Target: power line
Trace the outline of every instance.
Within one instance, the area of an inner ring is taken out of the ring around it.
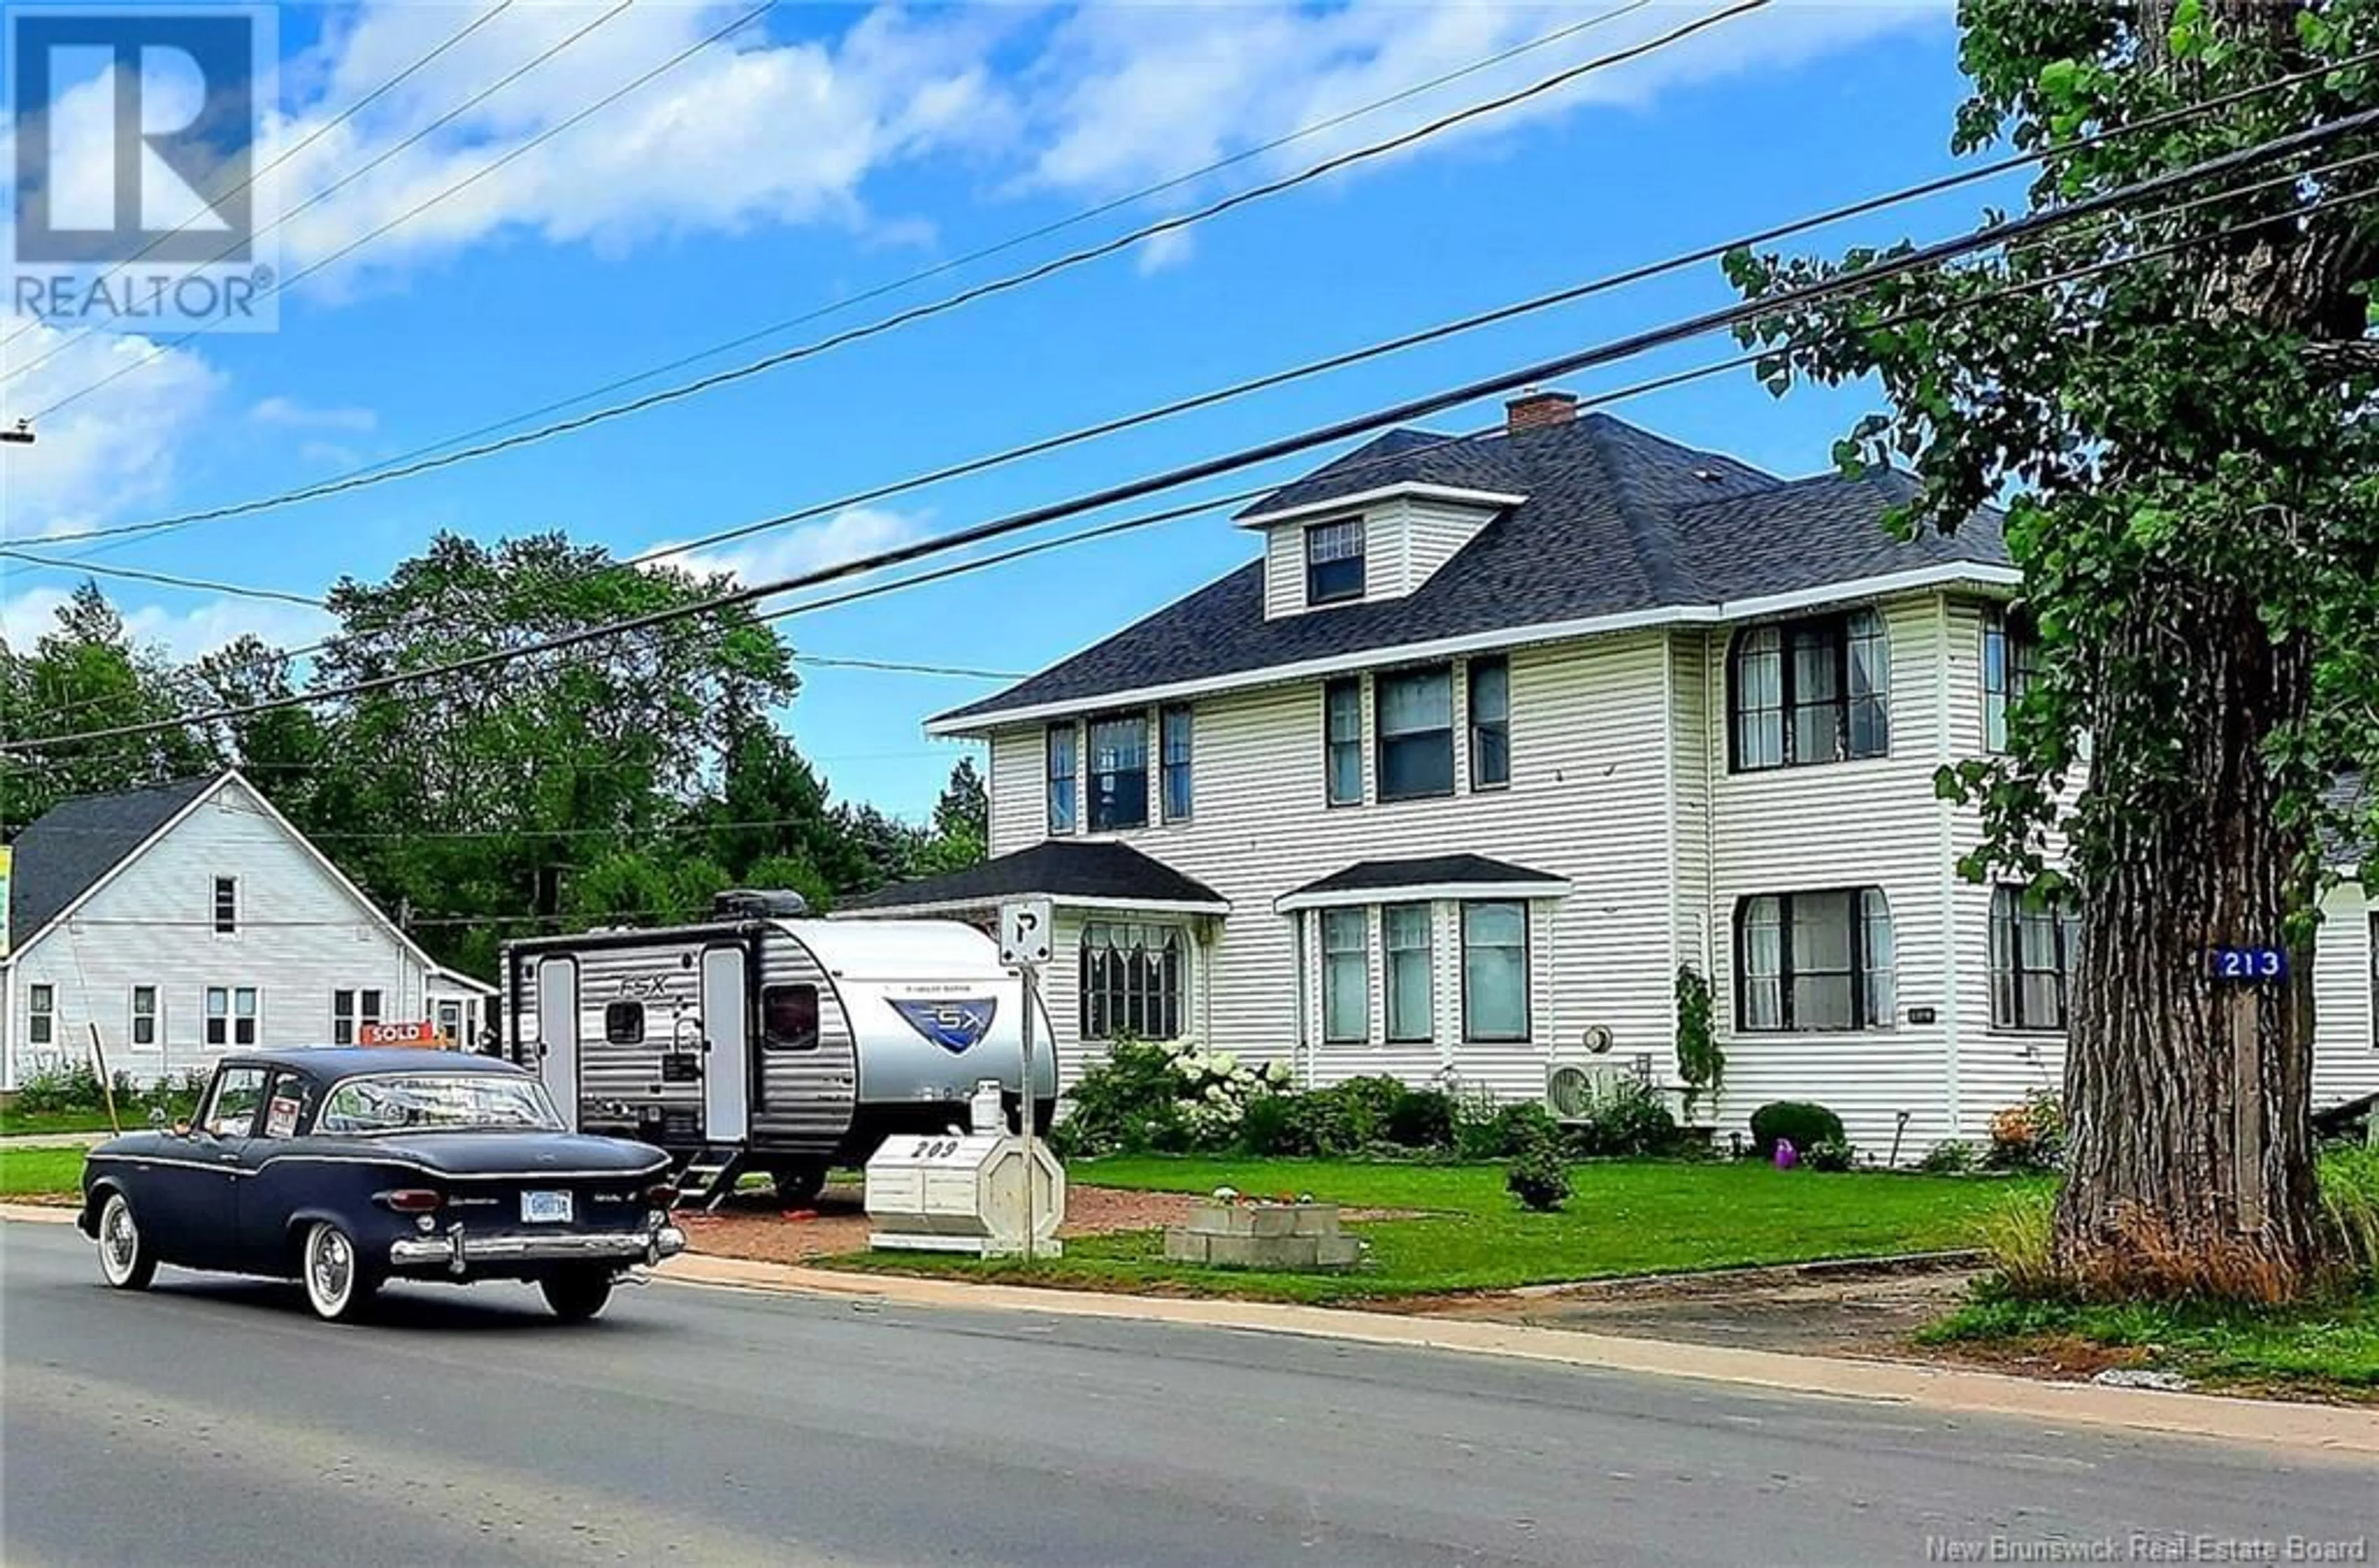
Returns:
[[[429,122],[290,210],[284,212],[198,266],[211,265],[232,256],[243,246],[279,228],[448,124],[624,13],[635,0],[619,0],[618,4],[436,119]],[[37,412],[32,417],[39,419],[143,367],[197,335],[194,332],[152,348],[150,354]],[[0,382],[15,380],[52,359],[75,340],[73,334],[20,366],[0,372]],[[292,280],[281,279],[265,294],[279,294]],[[183,278],[196,276],[196,267]]]
[[[52,536],[53,539],[91,539],[162,531],[311,499],[448,467],[689,398],[1014,289],[1326,176],[1340,169],[1403,150],[1454,127],[1559,89],[1599,70],[1648,55],[1710,27],[1770,4],[1773,0],[1738,0],[1730,7],[1695,18],[1654,38],[1568,67],[1499,97],[1470,104],[1407,132],[1332,157],[1290,175],[1242,189],[1190,212],[1165,217],[1118,235],[883,318],[720,371],[532,430],[398,467],[320,483],[286,495],[153,522]],[[139,367],[144,358],[35,414],[37,420]]]
[[[510,7],[515,0],[501,0],[375,89],[356,100],[235,187],[208,198],[210,208],[252,188],[262,177],[287,163],[305,150],[461,43]],[[159,235],[100,275],[92,286],[101,287],[198,221],[198,213],[170,230]],[[0,352],[40,325],[37,316],[0,341]],[[86,329],[77,329],[73,335],[79,336]]]
[[[1978,231],[1879,257],[1868,265],[1316,428],[811,572],[735,589],[712,597],[562,633],[516,648],[493,650],[437,665],[355,681],[291,696],[93,731],[55,734],[0,744],[0,753],[34,751],[51,745],[142,733],[349,697],[480,669],[676,622],[796,590],[906,563],[1245,468],[1683,341],[2060,228],[2172,187],[2265,162],[2379,125],[2377,108],[2249,145],[2057,207],[2014,218]],[[2284,218],[2301,217],[2349,199],[2342,196],[2129,257],[2115,258],[2001,292],[2028,292],[2173,251]]]
[[[379,483],[406,476],[388,472],[445,450],[642,382],[817,320],[831,316],[1128,207],[1582,33],[1645,7],[1653,0],[1627,0],[1627,4],[1583,18],[1342,113],[1305,124],[1286,133],[1134,190],[851,295],[640,370],[356,468],[320,484],[324,487],[362,488],[356,481]],[[276,506],[334,492],[310,486],[304,495],[287,494],[269,503]]]
[[[1634,267],[1428,328],[1174,401],[1155,408],[1084,426],[892,483],[863,489],[775,517],[632,557],[635,564],[724,542],[936,484],[1571,303],[1718,259],[1735,249],[1760,246],[1970,185],[2121,136],[2139,134],[2312,79],[2357,62],[2379,62],[2379,49],[2349,61],[2277,78],[2047,148],[2027,151]],[[350,476],[269,497],[142,522],[49,536],[47,542],[73,542],[172,531],[189,525],[259,512],[430,471],[562,431],[557,425],[493,445],[459,452],[430,464]]]

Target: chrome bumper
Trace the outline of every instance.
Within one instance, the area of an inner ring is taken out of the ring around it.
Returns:
[[[401,1238],[390,1244],[391,1265],[402,1268],[441,1266],[453,1275],[463,1275],[474,1265],[549,1261],[614,1260],[624,1266],[639,1262],[651,1266],[685,1249],[683,1231],[671,1224],[634,1232],[532,1236],[472,1236],[457,1224],[440,1234]]]

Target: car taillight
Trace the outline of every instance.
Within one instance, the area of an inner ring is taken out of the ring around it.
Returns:
[[[674,1205],[679,1196],[677,1189],[671,1184],[662,1183],[646,1188],[642,1195],[646,1206],[666,1211]]]
[[[426,1213],[437,1209],[442,1201],[442,1195],[436,1190],[416,1188],[387,1191],[378,1195],[379,1200],[391,1209],[404,1213]]]

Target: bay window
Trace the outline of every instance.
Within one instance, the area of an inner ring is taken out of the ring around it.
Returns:
[[[2057,901],[2029,899],[2021,887],[2004,884],[1992,889],[1990,954],[1993,1028],[2021,1031],[2063,1031],[2068,1027],[2070,991],[2080,951],[2081,929],[2079,913]]]
[[[1323,995],[1323,1040],[1333,1043],[1361,1043],[1369,1040],[1369,935],[1367,911],[1360,908],[1338,908],[1321,911]]]
[[[1451,795],[1454,788],[1454,742],[1451,670],[1447,666],[1381,675],[1376,681],[1377,763],[1379,799],[1388,801]]]
[[[1385,975],[1386,1038],[1400,1043],[1429,1041],[1434,1035],[1431,909],[1425,903],[1386,906],[1382,911]]]
[[[1527,1040],[1529,1031],[1527,906],[1517,902],[1468,902],[1462,906],[1464,1037],[1470,1042],[1511,1042]]]
[[[1890,638],[1880,615],[1867,608],[1849,612],[1745,628],[1736,635],[1730,655],[1730,730],[1733,766],[1737,772],[1810,765],[1889,754]]]
[[[1093,720],[1089,726],[1090,827],[1093,833],[1143,827],[1149,821],[1149,778],[1148,721],[1145,714],[1136,713]]]
[[[1896,1014],[1896,973],[1893,937],[1887,900],[1878,887],[1758,896],[1742,899],[1736,911],[1737,1025],[1745,1031],[1849,1031],[1890,1027]]]

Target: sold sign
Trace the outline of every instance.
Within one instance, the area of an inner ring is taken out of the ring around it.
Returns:
[[[356,1032],[357,1044],[367,1046],[407,1045],[441,1046],[447,1043],[435,1024],[429,1021],[408,1021],[396,1023],[367,1023],[359,1026]]]

